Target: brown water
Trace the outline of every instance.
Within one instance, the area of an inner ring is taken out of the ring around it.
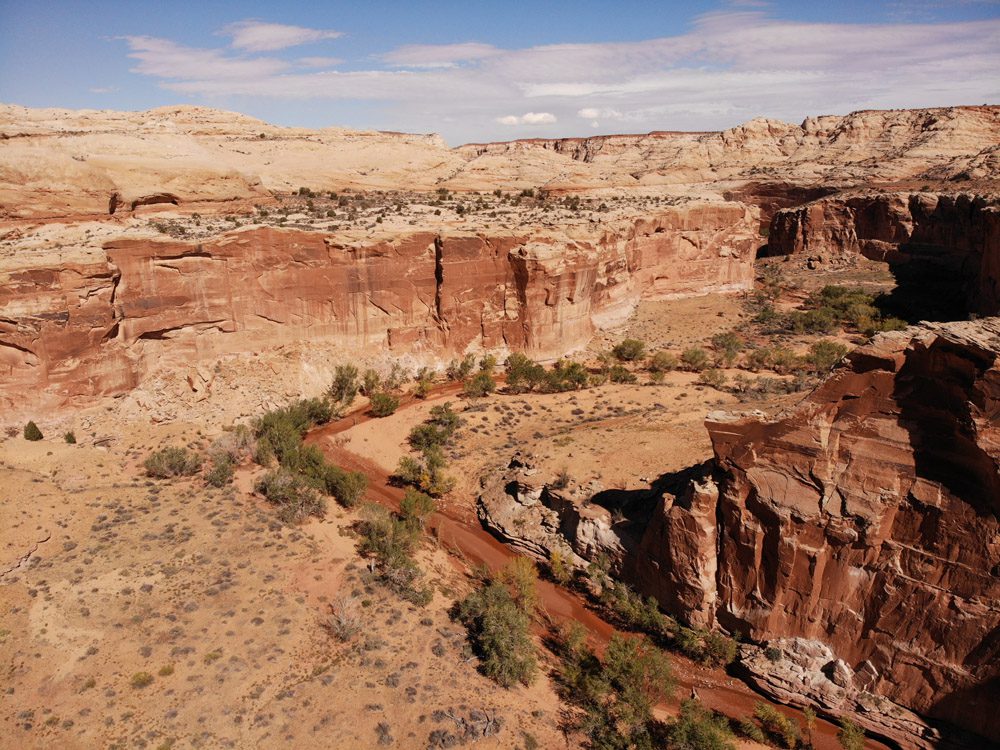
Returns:
[[[803,723],[801,711],[771,702],[742,682],[731,677],[722,669],[705,667],[677,654],[671,654],[678,685],[676,699],[687,698],[695,688],[702,704],[736,719],[752,714],[754,704],[763,701]],[[469,509],[463,518],[458,511],[437,511],[428,522],[428,530],[454,555],[468,566],[485,565],[492,570],[500,569],[517,555],[483,528]],[[389,475],[375,463],[346,449],[331,438],[371,419],[367,413],[355,412],[312,431],[306,442],[318,445],[331,462],[347,470],[363,472],[368,478],[367,499],[397,511],[405,490],[391,484]],[[574,620],[588,630],[592,646],[601,652],[616,629],[587,606],[584,600],[574,592],[541,579],[537,585],[542,610],[555,625]],[[836,724],[817,718],[813,734],[813,745],[818,750],[834,750],[839,747]],[[457,394],[461,389],[457,383],[434,388],[426,400],[434,400]],[[869,738],[865,746],[870,748],[889,748],[886,744]],[[400,410],[420,402],[408,397],[401,400]]]

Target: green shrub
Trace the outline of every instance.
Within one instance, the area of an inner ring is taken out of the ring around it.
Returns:
[[[164,479],[180,476],[189,476],[195,474],[201,469],[202,461],[201,457],[197,454],[184,448],[176,447],[169,447],[154,452],[145,460],[144,465],[148,477]]]
[[[837,342],[828,340],[821,340],[811,343],[809,353],[805,358],[808,363],[818,372],[824,372],[829,370],[847,354],[847,347]]]
[[[129,682],[133,688],[140,689],[148,686],[154,681],[154,677],[150,673],[143,671],[134,674]]]
[[[370,397],[370,411],[373,416],[381,418],[389,416],[395,412],[399,405],[399,399],[395,396],[389,393],[381,392],[375,392]]]
[[[273,456],[282,466],[294,460],[305,435],[310,428],[330,421],[333,415],[331,405],[324,399],[304,399],[292,403],[285,407],[268,412],[258,418],[254,425],[254,432],[257,442],[254,459],[264,464]]]
[[[420,527],[392,514],[380,506],[370,505],[365,508],[365,518],[360,525],[361,536],[360,553],[373,559],[378,571],[379,580],[390,589],[414,604],[425,605],[432,599],[432,590],[417,586],[422,574],[412,556],[420,538]]]
[[[470,376],[476,364],[476,360],[474,355],[468,354],[461,361],[452,360],[446,369],[446,377],[452,381],[463,381]]]
[[[769,704],[758,702],[754,708],[754,717],[759,721],[764,733],[781,746],[793,750],[797,747],[801,734],[797,721],[786,716]]]
[[[507,587],[498,580],[488,582],[456,605],[455,614],[457,619],[467,627],[475,650],[480,659],[481,670],[488,677],[504,687],[511,687],[518,683],[529,685],[533,680],[537,671],[536,649],[530,633],[531,617],[519,607]]]
[[[550,551],[548,562],[548,570],[553,580],[560,585],[565,586],[569,584],[573,578],[573,569],[569,562],[568,556],[557,548]]]
[[[24,427],[23,432],[24,439],[31,441],[39,441],[43,439],[43,435],[39,428],[33,421],[29,421]]]
[[[767,744],[767,737],[761,728],[753,720],[748,717],[743,717],[738,723],[737,727],[740,734],[748,739],[761,744]]]
[[[734,736],[730,729],[728,719],[704,707],[696,699],[682,700],[679,716],[669,723],[667,731],[667,747],[677,750],[735,750]]]
[[[657,373],[661,373],[674,370],[679,366],[679,361],[677,357],[671,353],[666,351],[658,351],[650,358],[648,369],[652,372]]]
[[[300,523],[310,516],[322,517],[326,510],[326,503],[313,486],[302,477],[285,469],[278,469],[267,473],[257,481],[255,490],[278,508],[278,516],[284,522],[290,524]]]
[[[740,336],[734,332],[719,333],[712,337],[711,342],[713,348],[717,354],[717,358],[720,363],[728,367],[732,365],[737,356],[744,346],[744,342]]]
[[[481,372],[492,375],[498,363],[497,358],[491,354],[486,354],[480,359],[479,368]]]
[[[74,431],[67,431],[64,435],[64,441],[68,444],[76,444],[77,442]]]
[[[685,369],[692,371],[698,372],[709,366],[709,355],[705,350],[699,347],[691,347],[682,351],[681,360]]]
[[[641,359],[645,356],[646,346],[642,340],[628,338],[624,340],[615,346],[612,350],[612,354],[618,359],[622,361],[631,362]]]
[[[618,365],[616,364],[609,369],[608,376],[612,383],[629,384],[633,384],[637,382],[637,376],[622,365]]]
[[[362,381],[360,387],[361,392],[366,396],[370,398],[382,388],[381,376],[375,369],[367,368],[362,375]]]
[[[212,468],[206,473],[205,478],[206,483],[214,487],[220,488],[229,484],[233,479],[235,471],[235,465],[228,455],[223,453],[212,454]]]
[[[555,363],[550,371],[546,372],[538,388],[542,392],[551,393],[564,392],[581,389],[589,384],[589,374],[584,366],[580,363],[572,360],[560,359]]]
[[[702,371],[699,375],[698,382],[716,389],[720,390],[725,387],[727,379],[725,373],[718,369],[710,368]]]
[[[336,366],[333,381],[328,391],[329,398],[336,403],[339,403],[348,408],[354,401],[360,388],[357,366],[346,364]]]
[[[428,518],[436,509],[435,500],[428,494],[409,487],[400,503],[400,514],[404,522],[414,524],[422,528]]]
[[[496,388],[496,384],[492,375],[486,371],[480,371],[464,382],[463,387],[463,393],[466,397],[473,398],[479,398],[484,397],[494,392]]]
[[[544,381],[546,373],[544,367],[536,363],[521,352],[513,352],[505,361],[504,365],[506,373],[506,388],[512,393],[522,393],[534,390]]]
[[[865,732],[856,724],[847,717],[843,717],[840,721],[840,727],[837,737],[839,743],[844,750],[863,750],[865,743]]]
[[[363,472],[355,471],[348,471],[332,465],[327,465],[324,476],[324,485],[327,492],[334,497],[342,505],[349,508],[357,505],[363,497],[367,488],[367,477]]]

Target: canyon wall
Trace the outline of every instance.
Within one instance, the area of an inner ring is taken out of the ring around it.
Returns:
[[[798,207],[777,211],[770,225],[767,255],[803,255],[817,261],[834,260],[860,254],[870,259],[888,263],[903,285],[920,286],[924,294],[955,298],[950,306],[981,314],[995,314],[1000,308],[1000,195],[941,194],[894,192],[890,193],[869,193],[822,198]]]
[[[750,288],[757,235],[755,209],[733,202],[695,201],[644,218],[601,226],[535,230],[524,235],[417,232],[378,240],[347,242],[327,233],[262,227],[230,233],[204,242],[112,240],[75,262],[46,267],[24,265],[0,272],[0,403],[23,405],[46,391],[61,398],[120,393],[134,386],[151,369],[169,362],[204,363],[225,354],[258,351],[301,340],[324,341],[346,353],[423,351],[445,357],[469,350],[524,350],[548,360],[585,345],[596,329],[624,321],[641,298],[679,296]]]
[[[857,694],[874,693],[928,717],[944,719],[1000,742],[1000,720],[992,709],[1000,697],[1000,321],[994,318],[976,322],[941,324],[880,336],[870,345],[855,350],[832,376],[789,414],[776,419],[709,417],[708,426],[716,454],[714,478],[676,498],[666,495],[630,563],[632,575],[643,590],[657,595],[670,610],[708,627],[715,622],[760,642],[795,637],[827,647]],[[890,719],[872,726],[891,735],[898,729]]]

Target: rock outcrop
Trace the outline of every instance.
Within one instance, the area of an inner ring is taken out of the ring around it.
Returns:
[[[111,240],[72,263],[42,268],[19,256],[0,268],[0,402],[9,407],[38,399],[47,390],[58,398],[120,393],[135,385],[153,364],[207,362],[223,354],[255,351],[305,339],[324,341],[344,351],[428,352],[443,357],[468,350],[525,350],[542,359],[555,358],[586,344],[597,329],[623,322],[641,299],[749,289],[757,234],[757,211],[740,203],[695,200],[639,219],[563,229],[538,229],[525,235],[421,232],[357,241],[322,232],[260,227],[229,233],[200,243],[138,239]]]
[[[722,626],[760,641],[792,635],[821,641],[856,671],[864,664],[870,675],[863,688],[930,717],[944,719],[1000,742],[1000,721],[990,708],[1000,701],[1000,431],[1000,321],[994,318],[976,322],[931,325],[880,337],[849,355],[846,362],[792,413],[774,420],[709,418],[719,475],[718,544],[700,547],[707,564],[717,566],[715,615]],[[654,542],[643,547],[652,556],[660,546]]]
[[[888,264],[900,280],[901,287],[920,286],[916,292],[948,308],[989,315],[1000,309],[1000,195],[909,193],[885,193],[879,192],[829,197],[777,212],[771,222],[767,251],[768,255],[801,255],[816,261],[837,260],[859,255]]]
[[[623,524],[610,524],[610,513],[576,491],[533,486],[521,463],[498,475],[479,500],[483,522],[530,554],[542,555],[564,543],[583,559],[608,556],[618,574],[679,618],[697,627],[720,626],[770,648],[745,648],[745,669],[755,683],[788,702],[817,703],[836,713],[852,713],[865,727],[909,747],[935,747],[941,741],[976,746],[920,717],[941,720],[1000,742],[1000,722],[992,709],[1000,697],[1000,317],[976,321],[924,325],[881,336],[851,353],[829,379],[789,412],[774,419],[711,414],[707,423],[716,458],[700,477],[669,493],[656,486],[636,496]]]

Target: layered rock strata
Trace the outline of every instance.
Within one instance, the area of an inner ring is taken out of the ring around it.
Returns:
[[[772,661],[760,651],[745,653],[747,669],[757,684],[788,701],[812,702],[836,712],[854,714],[868,728],[910,747],[930,747],[948,735],[915,715],[942,720],[1000,742],[1000,722],[991,708],[1000,702],[1000,384],[1000,318],[923,326],[881,336],[851,353],[830,378],[790,412],[773,419],[711,415],[707,424],[716,454],[712,469],[681,491],[638,493],[624,509],[625,523],[611,524],[610,512],[573,493],[532,486],[522,467],[512,467],[482,493],[480,514],[485,523],[532,554],[545,554],[563,542],[584,560],[607,555],[620,575],[682,620],[699,627],[719,626],[784,653]]]
[[[896,192],[892,193],[867,193],[823,198],[798,207],[778,211],[771,221],[767,249],[768,255],[802,255],[814,260],[834,260],[859,255],[889,264],[903,286],[920,287],[913,291],[926,297],[952,297],[950,307],[987,315],[1000,311],[1000,195],[946,194]]]
[[[0,271],[0,403],[11,405],[49,389],[63,397],[121,393],[136,384],[151,364],[170,360],[199,363],[227,353],[253,351],[303,339],[326,341],[347,351],[425,351],[444,357],[468,350],[523,350],[545,360],[584,346],[596,329],[623,322],[641,299],[749,289],[757,234],[755,209],[733,202],[695,201],[642,218],[599,226],[535,231],[524,235],[420,232],[368,241],[345,241],[331,234],[264,227],[234,232],[198,244],[180,241],[112,240],[78,262],[38,268],[25,262]]]

